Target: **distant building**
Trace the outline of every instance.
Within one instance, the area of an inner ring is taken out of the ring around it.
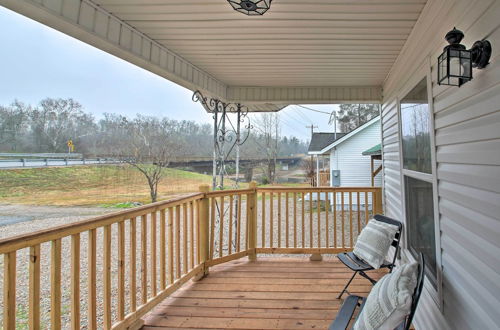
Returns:
[[[380,117],[378,116],[368,122],[348,133],[314,133],[307,153],[317,157],[318,171],[320,157],[329,157],[330,161],[328,177],[329,177],[329,186],[363,186],[367,187],[372,185],[372,168],[370,156],[362,154],[381,143],[381,136]],[[382,181],[380,175],[377,175],[374,180],[374,186],[381,186]],[[376,167],[380,166],[379,162],[375,164]],[[323,184],[326,180],[320,180]]]

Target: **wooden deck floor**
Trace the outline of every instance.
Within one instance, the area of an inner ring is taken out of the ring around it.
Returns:
[[[312,262],[305,258],[273,258],[259,257],[257,262],[249,262],[246,258],[212,267],[208,277],[199,282],[190,282],[160,304],[145,320],[144,330],[171,329],[326,329],[334,318],[342,301],[335,298],[352,273],[347,269],[334,257],[326,258],[320,262]],[[367,280],[360,277],[351,283],[350,292],[366,296],[372,286]],[[373,277],[380,278],[384,272],[379,272]]]

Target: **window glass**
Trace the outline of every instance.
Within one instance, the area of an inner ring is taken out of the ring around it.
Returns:
[[[422,251],[426,260],[426,273],[433,286],[436,287],[436,255],[435,232],[433,200],[433,193],[432,184],[428,182],[405,176],[406,215],[409,244],[410,250],[415,257]]]
[[[430,118],[427,96],[427,89],[426,80],[422,80],[400,103],[401,113],[401,128],[402,138],[403,166],[405,169],[427,173],[432,173],[431,164],[431,155],[430,132],[429,122]]]

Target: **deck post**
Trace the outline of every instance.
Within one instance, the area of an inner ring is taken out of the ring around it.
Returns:
[[[247,201],[248,237],[248,248],[250,252],[249,257],[249,261],[256,261],[256,253],[257,229],[257,221],[256,217],[257,203],[257,182],[253,181],[249,183],[249,188],[253,190],[253,192],[247,195]]]
[[[200,263],[205,264],[203,272],[193,278],[196,282],[200,280],[209,273],[209,267],[205,265],[209,258],[209,206],[209,199],[206,194],[210,191],[209,185],[201,185],[198,190],[206,195],[200,200],[199,205],[199,241],[200,247],[199,251],[200,255]]]
[[[374,214],[383,214],[382,194],[382,189],[380,188],[373,193],[373,195],[374,201],[372,201],[373,205]]]

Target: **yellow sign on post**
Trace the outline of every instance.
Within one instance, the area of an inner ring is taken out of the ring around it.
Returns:
[[[74,145],[72,140],[70,140],[72,139],[68,140],[67,144],[69,153],[72,153],[70,152],[74,151]]]

